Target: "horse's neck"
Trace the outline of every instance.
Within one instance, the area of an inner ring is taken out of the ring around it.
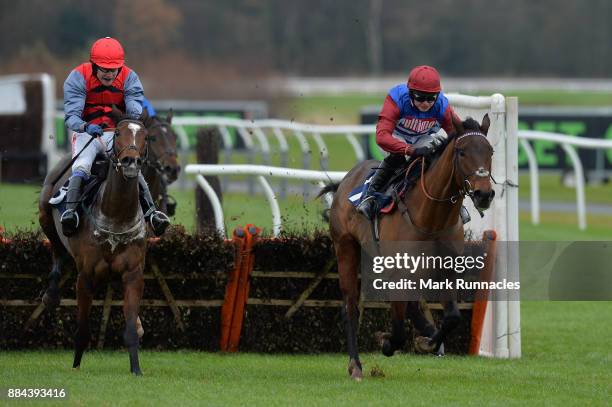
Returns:
[[[138,188],[138,177],[128,179],[124,178],[120,170],[116,171],[110,166],[107,179],[101,192],[102,196],[98,208],[98,212],[104,223],[112,223],[116,225],[125,224],[133,224],[140,214]]]
[[[427,172],[423,176],[423,180],[419,180],[412,193],[408,197],[410,201],[406,203],[415,217],[415,222],[429,230],[443,230],[453,226],[457,223],[459,213],[462,203],[463,197],[459,195],[459,188],[456,182],[456,176],[454,168],[454,140],[448,144],[440,157],[432,164]],[[430,199],[423,189],[423,182],[429,196],[447,201],[441,202]],[[457,202],[453,204],[447,200],[453,196],[457,197]]]

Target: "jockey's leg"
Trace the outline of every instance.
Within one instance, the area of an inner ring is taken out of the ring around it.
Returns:
[[[62,233],[68,237],[74,235],[78,229],[79,223],[79,216],[77,210],[83,182],[83,180],[87,178],[87,174],[81,171],[75,171],[70,178],[65,200],[66,200],[65,210],[62,214],[60,220],[62,227]]]
[[[65,236],[71,236],[78,230],[79,220],[77,209],[81,192],[83,181],[88,179],[91,173],[91,166],[97,154],[106,150],[103,145],[107,139],[112,140],[112,133],[105,133],[101,140],[100,138],[88,144],[91,137],[88,133],[75,133],[73,135],[72,150],[73,158],[76,154],[80,154],[72,166],[72,174],[70,178],[66,198],[66,208],[60,219],[62,226],[62,231]]]
[[[405,162],[405,157],[401,154],[391,154],[382,161],[371,179],[365,196],[356,209],[369,219],[372,219],[375,212],[377,210],[376,199],[374,195],[375,192],[380,192],[393,174],[396,168],[404,162]]]
[[[169,218],[163,212],[156,210],[155,203],[151,195],[150,191],[142,173],[139,173],[139,197],[141,206],[146,220],[151,226],[155,235],[159,236],[163,234],[165,230],[170,224]]]

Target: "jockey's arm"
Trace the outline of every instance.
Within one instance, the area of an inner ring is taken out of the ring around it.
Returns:
[[[398,120],[400,119],[400,110],[391,97],[387,95],[378,118],[376,129],[376,142],[382,149],[390,153],[406,154],[410,146],[406,142],[396,139],[392,135]]]
[[[445,130],[449,138],[453,136],[456,130],[453,124],[453,115],[460,123],[461,120],[449,104],[444,114],[443,119],[441,123],[441,127]]]
[[[142,113],[143,107],[142,107],[144,95],[142,84],[137,74],[133,71],[131,71],[126,80],[124,87],[124,96],[126,108],[126,114],[133,119],[138,119]]]
[[[86,86],[84,77],[80,73],[75,70],[73,70],[66,79],[63,86],[64,94],[64,101],[65,123],[68,128],[76,132],[84,132],[86,123],[82,118],[86,97]]]

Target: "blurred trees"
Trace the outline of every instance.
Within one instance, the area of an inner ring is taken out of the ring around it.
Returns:
[[[610,50],[612,4],[607,0],[513,0],[430,0],[426,2],[414,0],[227,0],[220,2],[189,0],[107,0],[103,2],[90,0],[28,0],[24,1],[0,0],[0,72],[44,63],[72,65],[86,58],[89,46],[94,39],[107,35],[115,36],[124,44],[130,60],[146,61],[147,69],[153,70],[155,61],[164,56],[199,66],[227,67],[244,75],[274,73],[298,75],[336,75],[407,72],[413,65],[426,63],[438,66],[444,74],[459,76],[528,75],[582,77],[607,77],[612,70],[612,54]]]

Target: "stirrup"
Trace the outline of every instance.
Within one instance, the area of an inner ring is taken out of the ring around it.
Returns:
[[[65,236],[69,236],[75,233],[78,229],[80,222],[78,211],[74,209],[66,209],[62,214],[60,218],[60,222],[62,226],[62,231]],[[73,213],[75,218],[67,218],[67,216],[72,215]],[[74,224],[72,224],[74,219],[76,220]]]
[[[164,233],[166,229],[171,223],[169,217],[163,212],[155,210],[148,216],[148,221],[150,225],[156,236],[159,236]],[[154,218],[156,218],[157,228],[154,224]],[[161,226],[161,230],[159,229]]]
[[[466,207],[462,205],[460,211],[460,216],[463,224],[466,224],[471,221],[471,217]]]
[[[357,210],[364,215],[367,219],[372,220],[376,204],[375,196],[371,195],[363,199],[357,207]]]

